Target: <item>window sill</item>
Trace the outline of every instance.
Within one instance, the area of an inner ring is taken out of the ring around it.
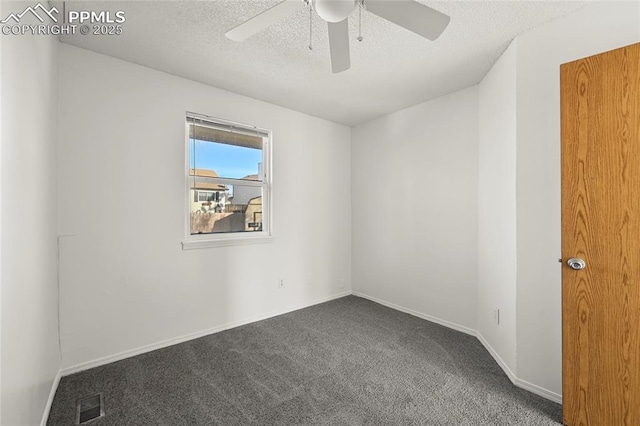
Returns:
[[[204,239],[195,239],[182,241],[182,250],[202,249],[219,247],[223,247],[243,245],[248,245],[272,243],[274,239],[272,235],[263,235],[255,236],[241,236],[223,237]]]

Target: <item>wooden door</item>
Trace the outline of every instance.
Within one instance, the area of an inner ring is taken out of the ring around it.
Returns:
[[[562,277],[563,351],[563,420],[566,425],[617,426],[640,426],[640,43],[561,65],[562,181],[562,245],[563,267]],[[584,258],[586,269],[575,270],[567,265],[567,259]]]

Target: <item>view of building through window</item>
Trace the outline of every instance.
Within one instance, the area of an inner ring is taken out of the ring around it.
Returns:
[[[191,235],[248,232],[263,231],[263,203],[265,174],[263,169],[264,159],[263,152],[265,136],[233,132],[188,121],[189,131],[189,189],[190,231]]]

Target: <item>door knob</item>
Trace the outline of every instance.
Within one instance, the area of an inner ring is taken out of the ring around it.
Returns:
[[[586,268],[586,264],[584,260],[580,258],[572,258],[567,261],[567,263],[572,269],[576,270],[580,270]]]

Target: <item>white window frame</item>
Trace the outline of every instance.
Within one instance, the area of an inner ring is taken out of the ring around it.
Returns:
[[[184,209],[185,213],[184,234],[182,245],[183,250],[239,245],[265,243],[272,242],[273,238],[271,231],[272,217],[271,177],[272,137],[272,131],[253,126],[191,112],[186,112],[185,127],[185,171],[184,175],[185,185]],[[214,234],[191,234],[191,188],[190,171],[191,167],[190,160],[190,137],[189,128],[194,119],[204,123],[208,126],[222,130],[248,134],[254,136],[258,134],[263,136],[262,163],[262,181],[250,181],[238,179],[215,178],[215,182],[226,185],[238,185],[262,187],[262,231],[238,232]]]

